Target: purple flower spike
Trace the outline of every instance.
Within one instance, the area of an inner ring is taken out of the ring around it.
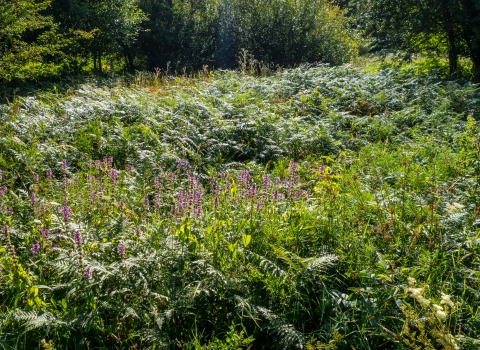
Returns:
[[[2,229],[2,233],[7,234],[8,234],[9,230],[9,226],[7,225],[5,225]]]
[[[290,167],[290,175],[294,176],[293,175],[295,174],[297,165],[296,164],[295,162],[291,162]]]
[[[37,242],[37,243],[31,245],[31,251],[32,255],[36,256],[41,249],[42,247],[41,243]]]
[[[68,203],[66,197],[64,199],[64,204],[62,207],[61,212],[63,215],[65,223],[66,222],[68,222],[70,218],[73,213],[71,209],[68,205]]]
[[[91,279],[93,275],[93,270],[89,267],[87,267],[84,272],[84,274],[87,279]]]
[[[110,172],[110,176],[113,181],[117,180],[118,176],[118,171],[115,169],[111,169]]]
[[[7,190],[7,187],[6,186],[2,186],[1,188],[0,186],[0,198],[4,196]]]
[[[110,165],[110,167],[113,163],[113,156],[109,156],[107,160],[108,165]]]
[[[46,171],[46,177],[50,180],[52,180],[53,174],[51,168],[48,168]]]
[[[35,192],[33,192],[30,198],[32,206],[35,206],[36,204],[36,196]]]
[[[325,170],[325,164],[322,162],[320,165],[319,170],[321,174],[323,174]]]
[[[79,245],[82,244],[83,240],[82,236],[79,230],[76,230],[74,233],[74,240],[78,246]]]
[[[248,195],[247,193],[248,197],[249,197],[253,199],[256,195],[256,185],[254,182],[248,191]]]
[[[39,175],[36,173],[34,173],[33,177],[34,175],[34,182],[37,183],[39,179]]]
[[[262,184],[262,188],[263,186],[264,190],[268,190],[272,184],[272,180],[271,180],[269,175],[267,174],[266,174],[263,179]]]
[[[215,197],[214,203],[214,207],[215,213],[218,209],[219,201],[218,197]]]
[[[43,226],[41,230],[42,236],[45,240],[48,240],[50,236],[50,233],[48,229],[44,226]]]
[[[125,205],[126,204],[122,201],[121,200],[118,204],[118,205],[120,209],[120,211],[123,211],[123,209]]]
[[[2,170],[0,168],[0,180],[2,180],[3,176]]]
[[[251,177],[248,171],[249,170],[244,170],[240,175],[239,179],[239,183],[240,183],[246,186],[248,185],[251,179]]]
[[[141,230],[138,228],[137,228],[135,232],[138,238],[140,238],[142,234]]]
[[[118,253],[122,259],[125,257],[126,247],[122,245],[118,245],[117,250]]]
[[[65,170],[67,169],[67,163],[66,159],[63,159],[62,162],[62,169]]]

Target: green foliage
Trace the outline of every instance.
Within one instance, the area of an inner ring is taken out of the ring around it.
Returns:
[[[60,27],[63,32],[74,36],[78,38],[77,46],[72,48],[79,54],[88,57],[92,57],[94,61],[94,68],[102,71],[102,57],[116,56],[125,57],[130,70],[134,69],[133,57],[135,56],[134,48],[137,37],[141,28],[140,24],[146,20],[146,16],[138,7],[138,0],[112,0],[90,1],[66,0],[53,5],[52,12],[55,20],[61,23]]]
[[[62,49],[68,43],[56,33],[52,18],[41,14],[50,4],[50,0],[43,1],[25,0],[16,1],[0,0],[0,82],[9,82],[15,79],[23,79],[28,80],[52,74],[56,75],[61,68],[57,59],[62,53]]]
[[[101,87],[90,82],[62,96],[57,90],[38,92],[35,97],[21,97],[0,108],[0,226],[2,237],[0,249],[0,331],[4,348],[168,348],[241,349],[254,348],[360,349],[434,347],[476,349],[479,337],[480,187],[479,90],[474,84],[442,81],[415,68],[378,70],[318,65],[282,71],[265,78],[234,72],[207,73],[199,78],[171,78],[148,85],[129,85],[107,80]]]
[[[336,64],[345,63],[356,54],[356,44],[343,13],[340,9],[322,0],[316,1],[267,1],[259,0],[209,1],[193,1],[175,0],[171,3],[163,1],[149,1],[143,0],[140,4],[150,16],[150,21],[145,24],[145,28],[152,29],[152,33],[143,33],[140,39],[151,68],[166,66],[169,60],[178,68],[186,66],[198,69],[207,63],[210,67],[231,68],[237,66],[238,56],[242,49],[246,50],[259,61],[263,61],[265,65],[278,64],[285,67],[307,62],[322,62]],[[164,52],[155,52],[152,47],[162,47]]]
[[[450,75],[456,76],[458,68],[458,60],[460,56],[467,57],[472,60],[473,66],[472,74],[478,79],[480,70],[480,20],[480,2],[473,0],[447,1],[441,0],[416,1],[406,0],[392,2],[385,0],[364,0],[358,6],[360,26],[370,35],[375,38],[377,48],[392,48],[402,50],[408,59],[414,53],[432,52],[448,54],[450,65]]]

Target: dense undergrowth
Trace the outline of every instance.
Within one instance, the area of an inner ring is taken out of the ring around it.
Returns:
[[[0,286],[0,345],[7,349],[126,348],[285,349],[402,349],[477,349],[480,326],[479,257],[480,245],[480,95],[477,87],[468,83],[442,81],[414,70],[370,70],[348,67],[313,66],[284,71],[268,77],[255,77],[236,72],[215,72],[200,79],[172,78],[165,82],[143,76],[135,86],[108,82],[102,86],[87,84],[63,94],[43,92],[0,106],[0,224],[2,231]]]

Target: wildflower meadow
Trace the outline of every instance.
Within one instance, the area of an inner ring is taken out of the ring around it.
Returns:
[[[312,65],[265,74],[228,71],[208,71],[194,77],[157,76],[139,73],[133,81],[103,78],[57,89],[47,89],[0,106],[0,349],[479,349],[480,341],[480,98],[478,86],[466,81],[446,81],[413,65],[402,68],[368,65],[363,67]]]

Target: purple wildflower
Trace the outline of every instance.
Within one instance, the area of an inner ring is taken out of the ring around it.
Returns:
[[[133,169],[133,166],[131,164],[127,164],[127,169],[130,173]]]
[[[218,209],[219,201],[218,197],[215,197],[214,202],[214,207],[215,213]]]
[[[66,159],[63,159],[62,161],[62,165],[61,165],[63,170],[65,171],[67,168],[67,163]]]
[[[50,180],[52,180],[53,176],[53,174],[51,168],[48,168],[46,171],[46,177]]]
[[[155,196],[155,207],[158,208],[160,207],[161,203],[161,193],[156,193]],[[147,200],[148,202],[148,199]]]
[[[177,163],[177,170],[179,171],[183,170],[187,171],[188,170],[188,166],[189,164],[187,160],[179,160]]]
[[[9,226],[8,225],[4,225],[4,227],[2,229],[2,233],[6,234],[4,235],[8,234],[9,230]]]
[[[323,174],[325,170],[325,164],[322,162],[320,165],[319,170],[321,174]]]
[[[210,191],[213,192],[216,186],[216,184],[215,179],[213,174],[210,179]]]
[[[123,245],[118,245],[117,250],[118,253],[122,259],[125,257],[126,247]]]
[[[66,222],[68,222],[70,218],[73,213],[71,209],[68,205],[68,201],[67,197],[64,197],[63,201],[63,205],[61,209],[61,213],[63,214],[64,220]]]
[[[147,210],[149,205],[149,201],[147,195],[145,198],[144,196],[143,202],[143,206],[145,210]]]
[[[2,170],[0,168],[0,180],[2,180],[3,176]]]
[[[160,181],[158,177],[155,177],[154,182],[155,187],[156,187],[158,188],[160,184]]]
[[[7,190],[7,187],[6,186],[2,186],[1,188],[0,186],[0,198],[4,196]]]
[[[225,190],[228,194],[230,192],[231,184],[231,182],[227,180],[225,188]]]
[[[31,252],[33,256],[37,255],[39,251],[40,251],[42,247],[41,243],[38,242],[31,245]]]
[[[245,185],[246,187],[249,183],[251,179],[251,177],[248,171],[248,170],[245,169],[245,170],[241,172],[239,179],[239,183]]]
[[[276,189],[273,194],[273,197],[276,202],[279,198],[279,191]]]
[[[269,175],[267,174],[263,177],[262,186],[265,191],[267,191],[269,189],[272,184],[272,181]]]
[[[36,204],[36,195],[34,191],[31,195],[30,199],[32,206],[35,206]]]
[[[87,279],[91,279],[93,275],[93,270],[89,267],[87,267],[84,272],[84,274]]]
[[[292,161],[290,164],[290,175],[294,176],[293,175],[295,174],[297,165],[296,164],[296,163]]]
[[[112,168],[110,171],[110,176],[115,186],[117,184],[118,172],[117,170]]]
[[[8,213],[9,215],[13,215],[14,213],[14,212],[13,208],[9,208]]]
[[[82,235],[81,234],[79,230],[75,230],[77,231],[74,231],[74,240],[77,245],[81,245],[83,241]]]
[[[138,238],[140,238],[142,234],[141,230],[138,228],[137,228],[135,232]]]
[[[113,156],[109,156],[107,160],[108,165],[110,165],[110,167],[113,163]]]
[[[253,200],[256,195],[256,190],[257,188],[255,183],[254,182],[248,191],[247,195]]]
[[[41,230],[42,236],[45,240],[48,240],[50,236],[50,233],[48,229],[44,226],[43,226]]]
[[[46,211],[45,207],[43,205],[39,207],[39,212],[40,216],[44,216]]]
[[[305,193],[304,192],[303,190],[299,190],[295,192],[295,200],[298,201],[303,197],[301,196]]]
[[[39,179],[39,175],[36,173],[35,172],[33,176],[34,178],[34,182],[37,183]]]
[[[122,201],[121,200],[118,204],[120,211],[122,212],[125,205],[126,204]]]

